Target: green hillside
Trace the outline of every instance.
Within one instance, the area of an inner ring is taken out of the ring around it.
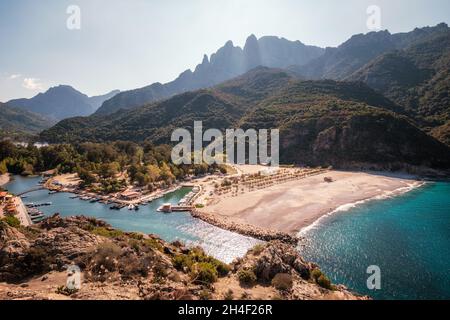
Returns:
[[[416,127],[412,120],[395,112],[403,110],[388,99],[361,83],[338,82],[329,80],[319,81],[300,81],[285,71],[263,68],[258,68],[242,76],[211,89],[185,93],[161,102],[147,105],[127,112],[118,112],[107,117],[95,117],[67,119],[41,134],[42,139],[49,142],[65,142],[129,140],[137,142],[148,140],[154,143],[168,143],[173,130],[177,128],[191,129],[195,120],[202,120],[205,128],[216,128],[220,129],[240,127],[245,128],[281,128],[281,157],[284,162],[317,165],[333,165],[344,167],[360,163],[380,165],[391,168],[405,164],[439,167],[449,167],[450,149],[426,134]]]

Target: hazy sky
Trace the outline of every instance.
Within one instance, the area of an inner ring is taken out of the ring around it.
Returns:
[[[204,53],[210,55],[230,39],[237,45],[243,46],[248,35],[255,34],[258,38],[265,35],[274,35],[319,46],[337,46],[355,33],[369,33],[366,23],[368,17],[366,10],[371,5],[378,5],[381,9],[381,27],[394,33],[443,22],[450,23],[450,1],[446,0],[268,0],[158,0],[0,0],[0,101],[6,101],[13,98],[30,97],[56,84],[68,84],[89,95],[102,94],[114,89],[126,90],[144,86],[154,82],[167,82],[177,77],[179,73],[200,63]],[[81,10],[81,30],[69,30],[66,23],[69,16],[66,12],[69,5],[78,5]]]

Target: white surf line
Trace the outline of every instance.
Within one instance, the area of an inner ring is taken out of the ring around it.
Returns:
[[[428,182],[422,181],[419,181],[408,184],[408,186],[399,188],[391,191],[387,191],[382,194],[366,199],[350,203],[344,204],[329,212],[323,215],[316,220],[311,224],[303,228],[298,232],[297,236],[301,237],[306,235],[310,231],[319,227],[323,220],[337,213],[341,212],[345,212],[358,206],[365,203],[376,200],[382,200],[396,197],[412,191],[425,185]]]

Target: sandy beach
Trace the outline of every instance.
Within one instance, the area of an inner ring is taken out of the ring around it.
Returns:
[[[5,173],[7,174],[4,174],[0,175],[0,186],[2,186],[8,183],[10,179],[9,174]]]
[[[297,234],[301,229],[310,225],[319,218],[344,205],[384,195],[420,184],[420,182],[409,176],[396,176],[378,173],[330,171],[325,173],[298,180],[272,186],[268,188],[227,198],[217,199],[212,204],[201,210],[202,211],[240,223],[253,225],[262,228],[286,233],[292,235]],[[332,178],[333,182],[324,182],[325,177]]]

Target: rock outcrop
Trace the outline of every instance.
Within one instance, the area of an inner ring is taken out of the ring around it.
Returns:
[[[179,242],[167,243],[154,236],[134,233],[125,233],[114,229],[105,223],[91,218],[81,217],[62,218],[57,214],[35,226],[16,229],[3,222],[0,223],[0,299],[108,299],[185,300],[234,298],[239,299],[269,299],[273,298],[294,299],[362,299],[343,288],[336,286],[325,288],[318,275],[322,275],[316,265],[304,261],[294,247],[281,241],[272,241],[254,248],[244,257],[239,259],[229,266],[207,255],[199,248],[189,248]],[[71,266],[78,266],[80,272],[81,286],[73,288],[66,285],[67,278],[74,275]],[[242,270],[255,274],[252,286],[240,282]]]

